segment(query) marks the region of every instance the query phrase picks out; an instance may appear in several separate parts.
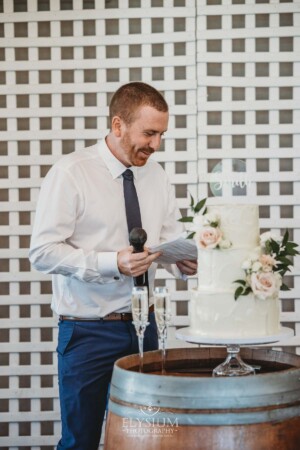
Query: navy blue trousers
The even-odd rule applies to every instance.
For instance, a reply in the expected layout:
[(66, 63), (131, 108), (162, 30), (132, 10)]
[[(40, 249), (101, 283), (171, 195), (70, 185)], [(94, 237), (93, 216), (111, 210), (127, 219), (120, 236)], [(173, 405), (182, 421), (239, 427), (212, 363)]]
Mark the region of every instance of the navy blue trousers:
[[(57, 350), (58, 358), (58, 370), (59, 390), (61, 413), (62, 435), (57, 447), (58, 450), (74, 449), (81, 450), (97, 450), (100, 443), (101, 431), (107, 403), (108, 390), (114, 363), (118, 358), (138, 352), (138, 342), (135, 329), (131, 321), (97, 321), (93, 322), (73, 321), (60, 321)], [(144, 351), (156, 350), (158, 346), (157, 332), (154, 313), (150, 313), (150, 325), (146, 328), (144, 343)]]

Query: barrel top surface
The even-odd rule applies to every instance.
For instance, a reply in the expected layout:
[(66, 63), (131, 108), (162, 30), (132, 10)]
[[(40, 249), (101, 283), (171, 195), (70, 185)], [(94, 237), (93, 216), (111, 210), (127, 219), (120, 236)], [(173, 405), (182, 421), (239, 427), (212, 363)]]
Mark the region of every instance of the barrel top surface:
[(229, 407), (248, 405), (264, 405), (274, 402), (281, 404), (293, 401), (300, 401), (300, 356), (284, 352), (267, 349), (244, 349), (241, 353), (243, 358), (246, 362), (265, 363), (272, 364), (275, 370), (259, 374), (242, 377), (187, 376), (183, 373), (174, 375), (168, 373), (168, 368), (178, 365), (184, 368), (189, 372), (189, 367), (199, 367), (211, 360), (213, 366), (223, 361), (226, 355), (226, 349), (214, 348), (189, 348), (185, 349), (168, 349), (166, 362), (167, 376), (159, 373), (160, 351), (148, 352), (144, 353), (144, 373), (138, 373), (139, 355), (133, 355), (119, 359), (115, 364), (113, 374), (111, 386), (111, 396), (125, 402), (131, 401), (134, 395), (136, 404), (153, 401), (173, 407), (179, 397), (185, 404), (187, 408), (202, 407), (222, 407), (225, 399)]
[[(241, 356), (246, 360), (256, 360), (264, 363), (269, 362), (275, 366), (272, 370), (256, 374), (261, 376), (268, 375), (274, 371), (278, 371), (282, 372), (289, 371), (298, 371), (300, 368), (300, 356), (295, 354), (269, 349), (246, 348), (241, 350)], [(212, 348), (179, 348), (167, 350), (167, 362), (175, 362), (177, 368), (180, 361), (186, 362), (188, 366), (194, 361), (198, 366), (205, 365), (208, 361), (223, 360), (226, 356), (226, 348)], [(138, 371), (139, 363), (139, 354), (134, 354), (118, 359), (114, 366), (128, 371)], [(144, 363), (145, 369), (144, 374), (148, 374), (160, 376), (163, 374), (153, 372), (153, 363), (157, 363), (158, 366), (161, 355), (160, 351), (152, 351), (144, 353)], [(151, 370), (147, 367), (148, 364)], [(276, 369), (276, 364), (279, 367)]]

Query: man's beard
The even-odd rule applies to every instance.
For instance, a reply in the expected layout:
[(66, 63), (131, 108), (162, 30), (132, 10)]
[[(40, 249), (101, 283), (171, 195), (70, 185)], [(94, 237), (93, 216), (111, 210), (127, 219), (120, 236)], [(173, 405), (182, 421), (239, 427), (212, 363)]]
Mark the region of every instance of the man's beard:
[(128, 133), (126, 133), (123, 137), (120, 142), (121, 146), (124, 151), (125, 155), (127, 155), (131, 161), (131, 163), (134, 159), (134, 161), (138, 160), (143, 162), (142, 166), (143, 165), (145, 164), (147, 160), (141, 159), (138, 156), (140, 152), (144, 152), (148, 154), (149, 156), (155, 152), (156, 151), (152, 148), (148, 146), (146, 147), (142, 147), (135, 149), (135, 147), (132, 142)]

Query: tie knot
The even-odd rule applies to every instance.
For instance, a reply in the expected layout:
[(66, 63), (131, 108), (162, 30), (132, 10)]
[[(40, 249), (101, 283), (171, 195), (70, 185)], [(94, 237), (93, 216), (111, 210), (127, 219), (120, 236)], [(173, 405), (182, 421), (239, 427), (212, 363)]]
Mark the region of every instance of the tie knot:
[(129, 169), (125, 170), (122, 174), (123, 178), (127, 180), (132, 181), (133, 179), (133, 172)]

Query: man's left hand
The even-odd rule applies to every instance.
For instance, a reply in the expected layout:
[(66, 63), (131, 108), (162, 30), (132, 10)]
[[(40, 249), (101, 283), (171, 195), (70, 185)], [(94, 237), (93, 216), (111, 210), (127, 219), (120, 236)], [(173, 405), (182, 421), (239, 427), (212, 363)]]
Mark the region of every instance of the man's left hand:
[(179, 269), (183, 274), (188, 275), (195, 275), (197, 272), (197, 260), (181, 260), (183, 261), (178, 261), (176, 264)]

